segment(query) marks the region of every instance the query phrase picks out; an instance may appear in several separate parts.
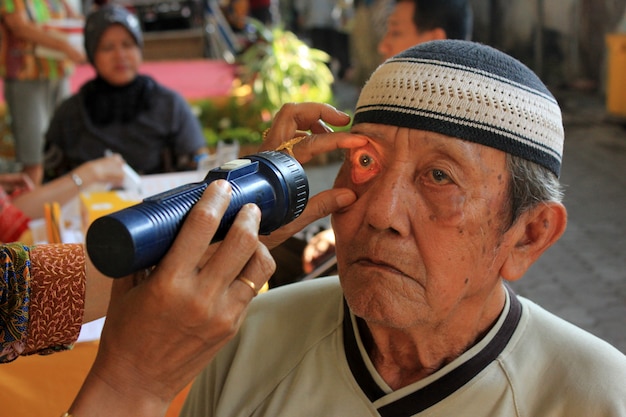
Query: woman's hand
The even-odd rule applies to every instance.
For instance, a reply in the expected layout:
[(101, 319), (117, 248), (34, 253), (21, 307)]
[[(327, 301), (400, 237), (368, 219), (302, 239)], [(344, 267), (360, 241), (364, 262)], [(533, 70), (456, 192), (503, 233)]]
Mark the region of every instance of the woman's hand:
[(118, 155), (114, 155), (90, 161), (84, 163), (72, 171), (75, 174), (81, 179), (82, 183), (79, 188), (69, 173), (40, 186), (30, 192), (22, 193), (13, 199), (13, 204), (30, 218), (40, 218), (44, 217), (44, 206), (46, 202), (55, 201), (62, 206), (78, 195), (81, 190), (98, 183), (119, 186), (123, 184), (124, 176), (124, 160)]
[(66, 56), (70, 60), (74, 63), (78, 65), (87, 62), (86, 55), (84, 51), (75, 47), (70, 42), (65, 41), (61, 46), (60, 49)]
[[(261, 151), (274, 150), (282, 144), (296, 137), (307, 135), (311, 136), (307, 141), (312, 141), (316, 134), (332, 133), (334, 131), (327, 125), (340, 126), (346, 126), (350, 121), (350, 116), (327, 104), (317, 103), (290, 103), (282, 106), (274, 118), (271, 128), (265, 133), (263, 143), (260, 148)], [(336, 146), (326, 146), (318, 149), (308, 149), (313, 154), (308, 154), (304, 153), (299, 155), (298, 159), (302, 164), (307, 162), (315, 155), (339, 148)]]
[(118, 154), (111, 154), (111, 155), (103, 157), (83, 163), (73, 171), (78, 174), (86, 186), (98, 183), (105, 184), (109, 184), (114, 187), (119, 187), (123, 185), (125, 173), (123, 168), (126, 161)]
[(224, 240), (218, 244), (208, 247), (230, 200), (231, 188), (227, 181), (219, 180), (211, 183), (201, 199), (191, 210), (170, 250), (148, 277), (137, 284), (132, 276), (114, 282), (111, 299), (96, 361), (71, 411), (78, 416), (154, 416), (163, 415), (172, 400), (211, 360), (222, 346), (235, 335), (242, 321), (249, 303), (256, 293), (246, 280), (253, 281), (255, 288), (261, 288), (275, 270), (275, 264), (266, 247), (259, 242), (258, 235), (261, 213), (256, 205), (248, 204), (241, 209)]
[[(292, 151), (295, 158), (303, 164), (311, 160), (314, 156), (340, 149), (348, 149), (364, 145), (368, 140), (363, 137), (345, 132), (334, 133), (327, 125), (340, 126), (348, 125), (351, 117), (327, 104), (315, 103), (285, 104), (275, 117), (271, 128), (266, 134), (260, 151), (274, 150), (295, 137), (305, 137), (293, 145)], [(322, 192), (310, 198), (306, 208), (298, 218), (267, 236), (262, 236), (261, 241), (270, 249), (274, 248), (291, 236), (313, 222), (350, 205), (357, 199), (352, 191), (345, 188), (334, 188)]]
[(34, 184), (29, 176), (22, 172), (17, 173), (0, 173), (0, 186), (7, 194), (14, 195), (18, 193), (31, 191), (35, 188)]

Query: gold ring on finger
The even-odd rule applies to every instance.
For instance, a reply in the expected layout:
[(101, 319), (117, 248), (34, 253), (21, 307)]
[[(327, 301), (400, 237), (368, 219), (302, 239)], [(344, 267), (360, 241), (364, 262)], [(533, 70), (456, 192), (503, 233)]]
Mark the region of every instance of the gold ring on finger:
[(256, 284), (252, 281), (242, 276), (241, 276), (237, 278), (237, 279), (249, 287), (253, 292), (255, 297), (258, 295), (259, 291), (257, 288)]

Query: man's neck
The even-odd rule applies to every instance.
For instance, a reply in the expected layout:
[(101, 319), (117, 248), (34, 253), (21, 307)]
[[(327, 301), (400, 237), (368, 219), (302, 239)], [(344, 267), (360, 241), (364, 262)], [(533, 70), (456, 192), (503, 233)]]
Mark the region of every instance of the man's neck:
[(456, 359), (482, 339), (489, 331), (501, 315), (505, 302), (505, 290), (503, 286), (501, 299), (491, 300), (492, 307), (482, 310), (473, 311), (469, 315), (467, 310), (456, 320), (450, 320), (435, 327), (427, 326), (418, 326), (408, 329), (399, 329), (367, 323), (359, 318), (359, 330), (363, 343), (374, 366), (379, 374), (392, 389), (396, 390), (422, 379), (434, 373)]

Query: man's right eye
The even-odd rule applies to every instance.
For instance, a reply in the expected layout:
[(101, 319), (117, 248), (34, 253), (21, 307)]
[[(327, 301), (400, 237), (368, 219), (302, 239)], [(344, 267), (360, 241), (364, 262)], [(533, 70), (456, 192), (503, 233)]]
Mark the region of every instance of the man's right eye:
[(379, 163), (376, 157), (366, 150), (355, 150), (352, 155), (352, 181), (357, 184), (366, 182), (367, 181), (379, 173), (381, 168)]
[(373, 158), (369, 155), (364, 153), (363, 154), (359, 156), (359, 165), (364, 168), (368, 168), (373, 162)]

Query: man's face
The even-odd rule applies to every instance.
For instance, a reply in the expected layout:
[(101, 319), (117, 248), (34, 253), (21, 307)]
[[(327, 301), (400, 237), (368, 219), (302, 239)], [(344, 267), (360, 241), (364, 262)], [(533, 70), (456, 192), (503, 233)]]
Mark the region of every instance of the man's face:
[(115, 24), (104, 30), (94, 54), (94, 65), (99, 75), (112, 85), (118, 86), (122, 86), (127, 84), (134, 80), (137, 75), (142, 59), (142, 53), (133, 36), (121, 25)]
[(410, 47), (433, 39), (430, 32), (419, 32), (413, 20), (415, 5), (413, 2), (401, 1), (396, 3), (394, 10), (387, 19), (387, 29), (385, 34), (378, 46), (378, 51), (385, 60)]
[(462, 319), (465, 312), (484, 309), (500, 282), (499, 270), (511, 245), (502, 234), (508, 221), (507, 186), (509, 179), (504, 153), (496, 149), (434, 133), (384, 125), (363, 123), (354, 126), (352, 132), (369, 138), (368, 145), (350, 150), (336, 180), (336, 186), (350, 188), (358, 195), (357, 201), (346, 209), (333, 215), (332, 224), (335, 231), (339, 274), (346, 298), (353, 312), (369, 322), (396, 328), (406, 328), (418, 325), (437, 327), (454, 317)]

